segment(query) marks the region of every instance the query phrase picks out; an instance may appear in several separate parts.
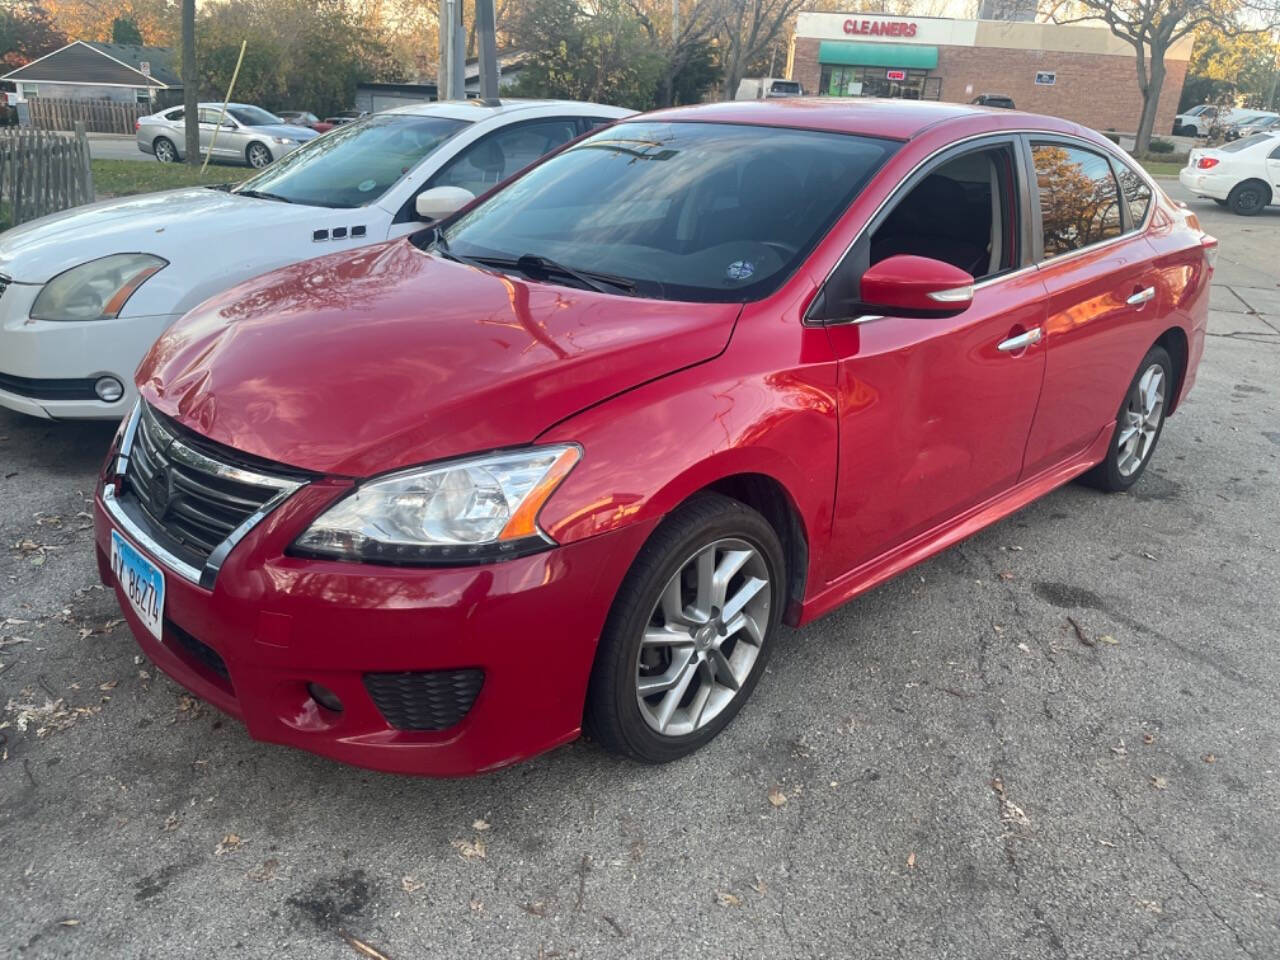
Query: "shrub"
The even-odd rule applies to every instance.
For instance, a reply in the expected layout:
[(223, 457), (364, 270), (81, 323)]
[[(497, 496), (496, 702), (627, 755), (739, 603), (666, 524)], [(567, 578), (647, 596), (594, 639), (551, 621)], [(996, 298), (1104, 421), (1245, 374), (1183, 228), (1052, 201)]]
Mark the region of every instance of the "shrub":
[(1149, 152), (1153, 154), (1170, 154), (1175, 150), (1176, 146), (1173, 142), (1162, 138), (1152, 138), (1149, 143)]

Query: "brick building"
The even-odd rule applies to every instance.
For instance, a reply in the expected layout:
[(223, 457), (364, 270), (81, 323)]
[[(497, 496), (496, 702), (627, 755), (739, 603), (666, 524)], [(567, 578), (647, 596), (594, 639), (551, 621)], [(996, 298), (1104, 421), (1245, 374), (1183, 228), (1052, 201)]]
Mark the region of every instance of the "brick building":
[[(1019, 109), (1066, 118), (1099, 130), (1135, 131), (1141, 110), (1134, 49), (1103, 26), (1063, 25), (1005, 20), (960, 20), (918, 17), (896, 17), (878, 13), (804, 13), (799, 13), (788, 62), (788, 78), (800, 81), (807, 93), (823, 96), (881, 96), (968, 102), (985, 93), (1009, 96)], [(1167, 72), (1155, 129), (1157, 134), (1170, 132), (1181, 93), (1193, 42), (1190, 36), (1170, 50), (1166, 60)]]

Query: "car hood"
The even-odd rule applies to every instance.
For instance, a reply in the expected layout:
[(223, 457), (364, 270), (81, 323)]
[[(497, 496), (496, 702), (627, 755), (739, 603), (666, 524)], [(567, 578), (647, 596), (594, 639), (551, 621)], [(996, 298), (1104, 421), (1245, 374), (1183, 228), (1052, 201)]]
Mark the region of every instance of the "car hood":
[(236, 257), (244, 245), (244, 236), (256, 234), (264, 228), (309, 223), (315, 219), (320, 208), (240, 196), (221, 189), (198, 187), (108, 200), (72, 209), (33, 221), (0, 234), (0, 272), (21, 283), (42, 283), (80, 263), (121, 252), (150, 252), (172, 261), (179, 251), (186, 251), (208, 264), (221, 256)]
[(443, 260), (402, 240), (292, 265), (239, 286), (201, 305), (172, 327), (157, 342), (136, 373), (141, 395), (158, 409), (210, 439), (257, 456), (322, 473), (365, 476), (473, 452), (528, 443), (558, 421), (634, 386), (716, 356), (727, 344), (741, 305), (654, 301), (531, 282)]

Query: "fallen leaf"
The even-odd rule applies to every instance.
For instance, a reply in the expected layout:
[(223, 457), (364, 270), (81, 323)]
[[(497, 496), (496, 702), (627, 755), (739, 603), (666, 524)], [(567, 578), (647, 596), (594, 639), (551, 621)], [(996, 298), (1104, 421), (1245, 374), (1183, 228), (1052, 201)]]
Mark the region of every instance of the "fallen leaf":
[(1136, 903), (1148, 911), (1155, 914), (1162, 914), (1162, 907), (1158, 902), (1139, 899), (1137, 899)]
[(1203, 762), (1212, 764), (1216, 762), (1217, 759), (1215, 755), (1211, 753), (1208, 753), (1202, 756)]
[(99, 690), (106, 692), (113, 690), (118, 684), (118, 680), (114, 680), (106, 682), (99, 685)]
[(484, 819), (480, 818), (473, 821), (472, 828), (477, 831), (485, 831), (490, 829), (491, 824)]
[(916, 865), (916, 853), (912, 850), (908, 856), (906, 862), (907, 869), (914, 869)]
[(423, 888), (426, 885), (412, 876), (408, 875), (402, 877), (401, 884), (402, 888), (405, 893), (411, 894)]
[(742, 901), (740, 897), (732, 893), (723, 891), (716, 891), (716, 900), (719, 905), (725, 907), (737, 907), (741, 905)]
[(1095, 642), (1088, 638), (1080, 624), (1073, 618), (1068, 616), (1067, 620), (1072, 627), (1080, 643), (1086, 646), (1093, 647)]
[(1154, 788), (1158, 790), (1163, 790), (1167, 788), (1167, 781), (1164, 777), (1158, 776), (1152, 776), (1150, 779)]
[(1122, 739), (1118, 744), (1111, 747), (1110, 750), (1118, 756), (1127, 756), (1127, 749)]
[(771, 787), (768, 793), (769, 802), (776, 808), (784, 806), (788, 802), (788, 798), (778, 785)]
[(999, 578), (1004, 581), (1012, 581), (1015, 577), (1013, 571), (1009, 570), (1004, 570), (999, 573)]
[(767, 884), (757, 875), (753, 884), (751, 885), (753, 890), (762, 896), (766, 894), (767, 890)]
[(546, 904), (541, 900), (536, 902), (525, 903), (520, 905), (521, 909), (530, 914), (535, 916), (542, 917), (546, 917)]
[(72, 918), (68, 918), (60, 921), (60, 925), (68, 927), (72, 927), (80, 925), (81, 920)]
[(169, 814), (164, 823), (163, 830), (167, 832), (171, 832), (177, 828), (181, 822), (181, 820), (176, 813), (175, 811)]
[(1110, 635), (1103, 635), (1098, 638), (1098, 641), (1110, 645), (1116, 645), (1120, 642), (1116, 638)]
[(470, 908), (473, 912), (482, 912), (484, 909), (484, 905), (483, 901), (472, 897), (469, 904)]
[(486, 855), (486, 846), (482, 838), (477, 837), (474, 841), (462, 840), (456, 840), (452, 841), (452, 845), (464, 859), (484, 859)]
[(1143, 557), (1151, 561), (1155, 561), (1157, 558), (1149, 552), (1144, 551), (1142, 554)]
[(1025, 643), (1021, 642), (1016, 645), (1020, 651), (1027, 654), (1031, 654), (1031, 648)]
[(1154, 734), (1147, 732), (1142, 735), (1142, 740), (1145, 745), (1151, 745), (1155, 742), (1156, 738)]
[(215, 856), (221, 856), (234, 851), (240, 847), (244, 842), (241, 837), (233, 833), (228, 833), (222, 840), (215, 849)]
[(1002, 779), (996, 778), (991, 779), (991, 787), (996, 793), (1003, 796), (1005, 789)]

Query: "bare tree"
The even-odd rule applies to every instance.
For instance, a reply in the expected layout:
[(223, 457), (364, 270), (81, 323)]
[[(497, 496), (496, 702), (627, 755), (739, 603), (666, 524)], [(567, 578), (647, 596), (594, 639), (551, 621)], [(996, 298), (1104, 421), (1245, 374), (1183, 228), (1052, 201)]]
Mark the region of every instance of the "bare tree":
[(181, 71), (184, 90), (184, 123), (186, 163), (196, 167), (201, 163), (198, 118), (198, 76), (196, 56), (195, 25), (196, 21), (195, 0), (182, 0), (181, 19), (182, 48)]
[(1165, 60), (1171, 47), (1205, 24), (1230, 35), (1271, 29), (1277, 21), (1275, 0), (1053, 0), (1047, 11), (1053, 22), (1060, 24), (1100, 21), (1106, 24), (1114, 35), (1129, 43), (1135, 49), (1137, 80), (1142, 100), (1134, 152), (1140, 156), (1148, 150), (1154, 128), (1161, 92), (1167, 72)]
[(724, 96), (732, 99), (748, 66), (766, 55), (771, 47), (784, 37), (797, 13), (805, 4), (805, 0), (726, 0), (721, 4), (719, 31), (723, 51), (724, 81)]
[(634, 13), (646, 32), (653, 48), (663, 52), (667, 65), (658, 93), (656, 106), (669, 106), (675, 102), (675, 80), (699, 48), (709, 40), (719, 26), (725, 0), (648, 0), (626, 0), (627, 5)]

